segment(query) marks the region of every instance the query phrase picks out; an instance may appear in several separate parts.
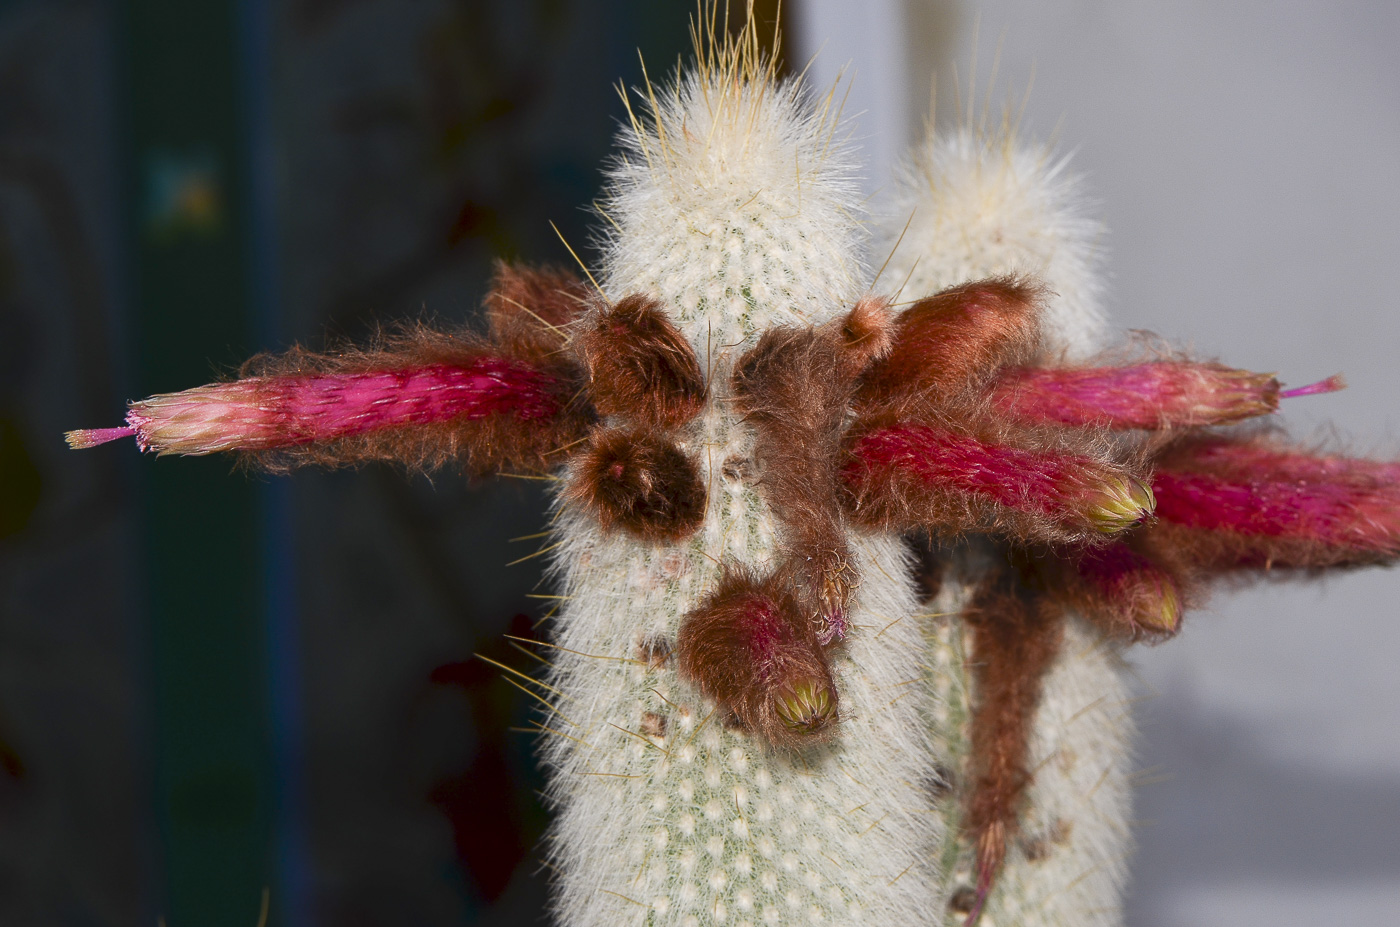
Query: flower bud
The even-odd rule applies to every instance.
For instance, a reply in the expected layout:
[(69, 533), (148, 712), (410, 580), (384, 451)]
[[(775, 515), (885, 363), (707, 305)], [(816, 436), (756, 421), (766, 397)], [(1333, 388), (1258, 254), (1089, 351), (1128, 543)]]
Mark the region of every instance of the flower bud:
[(682, 334), (673, 326), (658, 301), (636, 294), (625, 297), (615, 305), (601, 307), (582, 320), (575, 336), (575, 350), (585, 364), (591, 383), (590, 396), (601, 415), (622, 417), (638, 424), (659, 428), (678, 428), (699, 414), (705, 400), (705, 380), (694, 350)]
[(1152, 514), (1156, 504), (1152, 489), (1149, 484), (1130, 475), (1121, 474), (1112, 477), (1086, 495), (1084, 513), (1090, 524), (1098, 531), (1110, 535), (1119, 533), (1135, 525)]
[(572, 464), (564, 498), (585, 508), (606, 530), (622, 529), (640, 540), (656, 543), (680, 540), (694, 532), (704, 520), (707, 494), (696, 462), (668, 438), (650, 431), (601, 428), (592, 433)]
[(916, 303), (897, 317), (890, 349), (868, 373), (857, 400), (868, 405), (924, 393), (943, 396), (983, 382), (1005, 364), (1025, 361), (1038, 345), (1042, 295), (1035, 286), (1013, 277), (975, 282), (953, 287)]
[(834, 720), (835, 710), (835, 697), (829, 679), (809, 678), (785, 686), (778, 691), (775, 697), (775, 710), (781, 720), (794, 734), (805, 735), (818, 733)]
[(1160, 640), (1173, 636), (1179, 631), (1183, 610), (1184, 577), (1173, 559), (1161, 556), (1135, 538), (1132, 542), (1118, 541), (1105, 547), (1085, 551), (1074, 561), (1064, 561), (1052, 593), (1075, 607), (1110, 636), (1123, 641)]
[(835, 683), (809, 617), (803, 615), (781, 581), (772, 576), (760, 582), (745, 572), (730, 571), (722, 579), (719, 588), (686, 617), (678, 633), (676, 653), (679, 671), (722, 709), (731, 712), (738, 724), (779, 747), (799, 748), (829, 738), (838, 722), (838, 698)]

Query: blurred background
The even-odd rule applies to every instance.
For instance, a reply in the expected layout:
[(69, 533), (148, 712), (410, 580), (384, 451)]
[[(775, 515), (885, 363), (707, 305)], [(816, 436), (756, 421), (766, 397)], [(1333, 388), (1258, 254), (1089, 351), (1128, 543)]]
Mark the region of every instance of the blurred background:
[[(547, 633), (548, 592), (535, 551), (545, 503), (532, 483), (474, 486), (453, 473), (409, 480), (388, 468), (274, 478), (231, 473), (226, 460), (141, 460), (128, 444), (69, 453), (62, 431), (118, 423), (127, 399), (202, 383), (259, 350), (367, 336), (382, 321), (421, 316), (452, 324), (475, 317), (492, 258), (569, 262), (550, 222), (591, 261), (589, 211), (622, 107), (613, 85), (640, 81), (639, 47), (655, 78), (689, 50), (687, 0), (125, 0), (0, 1), (0, 925), (255, 926), (266, 889), (272, 925), (534, 924), (544, 912), (542, 777), (532, 762), (528, 700), (474, 653), (520, 666), (533, 660), (502, 636)], [(1120, 2), (1000, 0), (784, 0), (785, 61), (824, 87), (846, 68), (873, 212), (882, 211), (892, 165), (931, 112), (952, 119), (975, 74), (979, 101), (1028, 98), (1025, 132), (1071, 150), (1106, 223), (1112, 320), (1300, 385), (1343, 370), (1351, 389), (1289, 404), (1293, 432), (1315, 437), (1332, 421), (1351, 449), (1400, 455), (1394, 397), (1400, 397), (1400, 299), (1393, 279), (1400, 242), (1400, 8), (1389, 2)], [(1400, 575), (1372, 572), (1222, 594), (1170, 645), (1139, 651), (1142, 787), (1130, 925), (1400, 923)]]

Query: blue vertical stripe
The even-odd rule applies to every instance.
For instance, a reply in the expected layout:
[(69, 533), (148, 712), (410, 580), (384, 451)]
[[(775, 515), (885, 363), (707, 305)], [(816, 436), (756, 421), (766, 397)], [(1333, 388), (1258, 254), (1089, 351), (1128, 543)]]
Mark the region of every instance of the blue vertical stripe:
[[(291, 484), (285, 477), (273, 477), (259, 494), (259, 527), (264, 605), (268, 651), (268, 682), (275, 769), (274, 794), (276, 883), (270, 887), (274, 923), (312, 927), (314, 907), (311, 888), (305, 806), (306, 793), (300, 624), (297, 603)], [(243, 0), (238, 5), (239, 59), (247, 166), (249, 291), (256, 341), (265, 350), (281, 346), (283, 333), (277, 282), (277, 170), (273, 99), (273, 54), (274, 20), (270, 0)]]

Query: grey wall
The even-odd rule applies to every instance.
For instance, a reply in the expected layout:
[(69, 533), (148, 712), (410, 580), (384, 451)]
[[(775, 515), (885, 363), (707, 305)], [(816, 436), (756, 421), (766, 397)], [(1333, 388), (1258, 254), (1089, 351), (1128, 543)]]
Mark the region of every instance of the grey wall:
[[(1284, 419), (1295, 436), (1326, 436), (1329, 421), (1348, 449), (1400, 456), (1400, 292), (1394, 284), (1400, 219), (1400, 5), (1386, 2), (1031, 2), (1024, 0), (954, 3), (920, 0), (863, 4), (811, 0), (800, 7), (802, 58), (827, 42), (814, 71), (819, 81), (849, 59), (858, 73), (851, 111), (866, 110), (858, 135), (911, 133), (937, 70), (940, 116), (953, 114), (952, 67), (956, 63), (965, 93), (975, 45), (980, 98), (1000, 43), (994, 104), (1023, 95), (1035, 75), (1024, 124), (1040, 138), (1055, 132), (1096, 195), (1108, 227), (1111, 315), (1119, 329), (1148, 329), (1237, 366), (1273, 371), (1295, 386), (1343, 371), (1352, 385), (1343, 394), (1290, 401)], [(1388, 925), (1400, 922), (1400, 600), (1400, 572), (1370, 571), (1311, 585), (1290, 584), (1217, 593), (1210, 609), (1191, 615), (1182, 637), (1158, 648), (1135, 651), (1143, 691), (1139, 849), (1128, 919), (1132, 925)], [(880, 85), (902, 71), (903, 86)]]

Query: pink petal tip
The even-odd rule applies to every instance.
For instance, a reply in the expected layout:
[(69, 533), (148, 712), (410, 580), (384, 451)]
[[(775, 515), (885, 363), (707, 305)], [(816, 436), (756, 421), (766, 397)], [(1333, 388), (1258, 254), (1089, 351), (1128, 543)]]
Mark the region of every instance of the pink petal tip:
[(1280, 392), (1278, 396), (1282, 399), (1304, 396), (1324, 394), (1339, 391), (1346, 388), (1345, 380), (1340, 373), (1318, 382), (1304, 386), (1286, 390)]
[(93, 447), (123, 438), (135, 436), (135, 429), (131, 427), (118, 427), (116, 428), (75, 430), (65, 433), (65, 440), (72, 449), (84, 449)]

